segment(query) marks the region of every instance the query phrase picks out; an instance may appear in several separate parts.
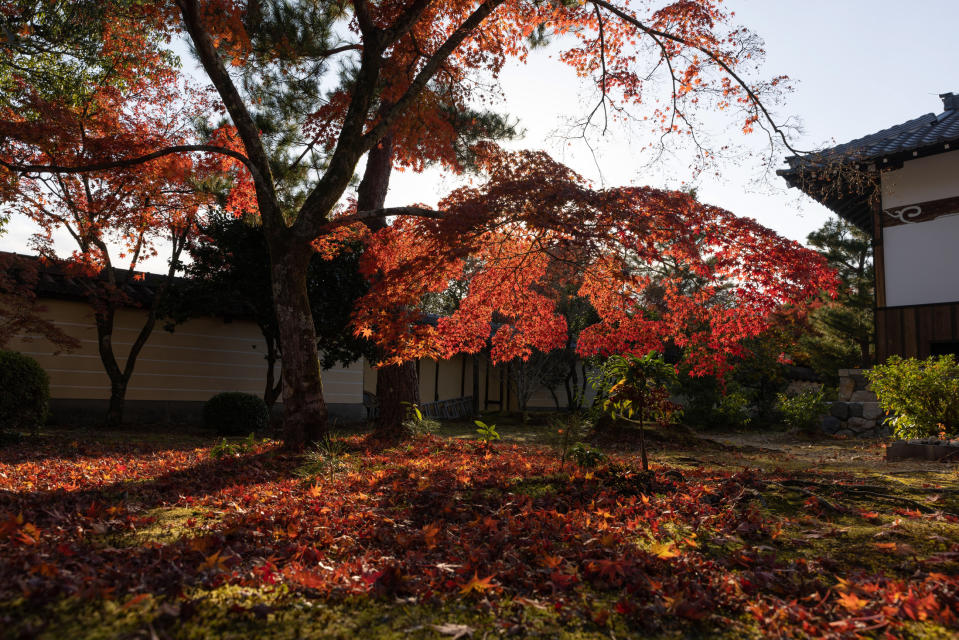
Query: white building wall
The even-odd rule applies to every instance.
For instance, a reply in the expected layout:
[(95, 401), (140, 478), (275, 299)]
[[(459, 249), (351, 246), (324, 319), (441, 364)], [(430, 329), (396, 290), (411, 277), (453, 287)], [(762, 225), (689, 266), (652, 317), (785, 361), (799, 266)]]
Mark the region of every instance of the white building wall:
[[(886, 227), (883, 231), (883, 241), (886, 306), (902, 306), (959, 301), (959, 204), (957, 211), (929, 220)], [(959, 197), (959, 152), (951, 152), (905, 162), (902, 169), (882, 174), (882, 204), (884, 212), (896, 212), (913, 205), (936, 200)], [(900, 214), (907, 222), (912, 211), (907, 210)]]

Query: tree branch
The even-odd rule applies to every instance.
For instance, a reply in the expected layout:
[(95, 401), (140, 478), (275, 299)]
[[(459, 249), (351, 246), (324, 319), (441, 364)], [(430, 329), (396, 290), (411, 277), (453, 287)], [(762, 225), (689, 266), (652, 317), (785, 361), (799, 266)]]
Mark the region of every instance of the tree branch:
[(363, 138), (363, 150), (368, 150), (389, 131), (393, 124), (418, 96), (442, 65), (465, 39), (470, 36), (473, 32), (505, 0), (485, 0), (448, 38), (429, 58), (411, 83), (404, 94), (370, 131)]
[(791, 152), (797, 155), (803, 155), (810, 152), (796, 150), (790, 143), (784, 131), (775, 121), (763, 103), (744, 79), (729, 66), (729, 64), (711, 50), (689, 42), (678, 36), (651, 28), (619, 8), (604, 0), (589, 0), (593, 5), (605, 8), (624, 21), (632, 25), (648, 35), (666, 39), (696, 50), (702, 53), (721, 68), (744, 90), (754, 106), (759, 110), (772, 129), (782, 140), (786, 148)]
[(202, 152), (216, 153), (234, 158), (244, 164), (252, 173), (255, 181), (259, 173), (256, 167), (246, 156), (229, 148), (216, 145), (200, 144), (196, 145), (176, 145), (164, 148), (141, 156), (79, 165), (37, 164), (30, 164), (24, 165), (10, 162), (0, 159), (0, 165), (12, 171), (23, 174), (30, 173), (77, 174), (127, 167), (138, 165), (169, 155), (179, 153)]
[(209, 33), (204, 27), (195, 0), (177, 0), (185, 28), (193, 43), (197, 55), (205, 71), (219, 94), (243, 144), (248, 158), (249, 166), (255, 166), (258, 171), (252, 171), (256, 188), (257, 201), (261, 216), (267, 223), (267, 227), (278, 229), (286, 228), (276, 195), (269, 159), (263, 146), (259, 130), (223, 63)]
[(446, 216), (445, 212), (414, 206), (407, 206), (403, 207), (387, 207), (358, 212), (350, 215), (339, 217), (323, 225), (322, 230), (327, 232), (343, 226), (358, 222), (363, 222), (375, 219), (382, 219), (393, 216), (407, 216), (434, 219), (442, 219)]

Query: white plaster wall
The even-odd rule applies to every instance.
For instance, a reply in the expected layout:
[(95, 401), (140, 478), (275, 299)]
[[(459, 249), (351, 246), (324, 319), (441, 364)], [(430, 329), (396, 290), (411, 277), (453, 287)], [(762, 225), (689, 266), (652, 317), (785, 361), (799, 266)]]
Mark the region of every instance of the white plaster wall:
[(901, 169), (882, 174), (882, 204), (884, 209), (959, 196), (959, 150), (906, 161)]
[[(930, 221), (886, 227), (883, 232), (886, 293), (886, 306), (896, 306), (959, 301), (959, 213), (939, 217)], [(934, 199), (926, 196), (925, 200)]]

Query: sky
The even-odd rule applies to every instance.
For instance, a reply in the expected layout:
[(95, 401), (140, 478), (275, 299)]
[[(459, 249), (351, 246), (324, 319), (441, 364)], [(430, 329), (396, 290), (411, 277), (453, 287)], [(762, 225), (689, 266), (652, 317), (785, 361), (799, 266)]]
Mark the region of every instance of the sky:
[[(955, 25), (959, 23), (959, 2), (951, 0), (725, 0), (726, 9), (735, 12), (735, 20), (764, 38), (766, 55), (760, 76), (767, 78), (782, 74), (789, 75), (794, 89), (776, 109), (777, 117), (801, 122), (802, 134), (792, 140), (796, 149), (814, 149), (854, 139), (929, 112), (941, 113), (940, 92), (959, 92), (959, 41), (955, 36)], [(557, 135), (567, 130), (568, 118), (584, 114), (592, 107), (590, 90), (564, 65), (551, 57), (556, 49), (534, 49), (527, 62), (508, 65), (500, 77), (503, 99), (495, 108), (517, 119), (525, 137), (509, 144), (511, 148), (543, 149), (598, 185), (645, 185), (677, 189), (691, 180), (689, 156), (676, 156), (651, 168), (637, 157), (636, 149), (648, 140), (649, 133), (637, 127), (614, 127), (604, 136), (593, 136), (590, 150), (584, 143), (565, 140)], [(825, 221), (830, 212), (764, 169), (759, 162), (747, 160), (720, 164), (714, 172), (705, 172), (694, 182), (699, 200), (754, 218), (785, 236), (800, 241)], [(421, 203), (432, 206), (460, 181), (431, 169), (423, 173), (393, 172), (387, 206)], [(29, 253), (28, 239), (35, 230), (24, 218), (14, 215), (0, 239), (0, 250)], [(166, 271), (162, 256), (141, 265), (147, 271)], [(746, 143), (755, 151), (762, 151), (764, 140), (755, 135)], [(70, 252), (69, 238), (58, 238), (61, 256)], [(730, 131), (729, 139), (744, 139), (739, 131)], [(706, 126), (722, 127), (723, 122), (707, 120)]]

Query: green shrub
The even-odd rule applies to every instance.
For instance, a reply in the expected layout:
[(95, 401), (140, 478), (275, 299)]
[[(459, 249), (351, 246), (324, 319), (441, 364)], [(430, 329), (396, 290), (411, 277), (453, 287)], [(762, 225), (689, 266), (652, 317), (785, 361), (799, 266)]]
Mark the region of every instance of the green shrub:
[(46, 373), (34, 359), (20, 353), (8, 351), (0, 351), (0, 429), (28, 430), (35, 434), (47, 418), (49, 401), (49, 379)]
[(332, 434), (328, 434), (313, 446), (305, 455), (303, 464), (298, 467), (295, 472), (298, 476), (308, 479), (319, 477), (324, 477), (332, 481), (337, 471), (346, 468), (347, 464), (346, 460), (349, 456), (343, 441)]
[(264, 401), (256, 395), (239, 392), (224, 392), (214, 396), (204, 404), (203, 419), (206, 427), (214, 430), (218, 435), (229, 436), (245, 436), (253, 432), (266, 430), (269, 425), (269, 411)]
[(217, 460), (228, 457), (239, 457), (248, 453), (254, 450), (256, 446), (256, 441), (253, 433), (250, 433), (245, 440), (237, 442), (229, 442), (224, 438), (218, 443), (213, 446), (210, 451), (210, 458)]
[(591, 448), (586, 444), (581, 442), (577, 442), (570, 451), (570, 455), (579, 467), (584, 468), (594, 468), (599, 464), (605, 461), (607, 457), (603, 452), (597, 449)]
[(821, 386), (819, 389), (806, 391), (793, 395), (789, 395), (782, 393), (778, 394), (777, 409), (781, 414), (785, 423), (790, 427), (806, 433), (813, 433), (820, 425), (822, 416), (828, 412), (828, 406), (824, 400), (825, 396), (824, 390)]
[(746, 394), (740, 391), (731, 391), (720, 398), (712, 413), (713, 422), (712, 426), (721, 428), (742, 429), (748, 427), (752, 420), (750, 413), (750, 401)]
[(496, 424), (486, 424), (485, 422), (478, 420), (474, 420), (474, 424), (478, 427), (476, 431), (481, 439), (488, 448), (494, 440), (500, 440), (500, 436), (496, 430)]
[(883, 409), (896, 415), (891, 421), (896, 435), (901, 438), (934, 437), (942, 431), (949, 436), (959, 435), (959, 367), (953, 354), (921, 360), (891, 356), (885, 364), (876, 366), (865, 374)]

